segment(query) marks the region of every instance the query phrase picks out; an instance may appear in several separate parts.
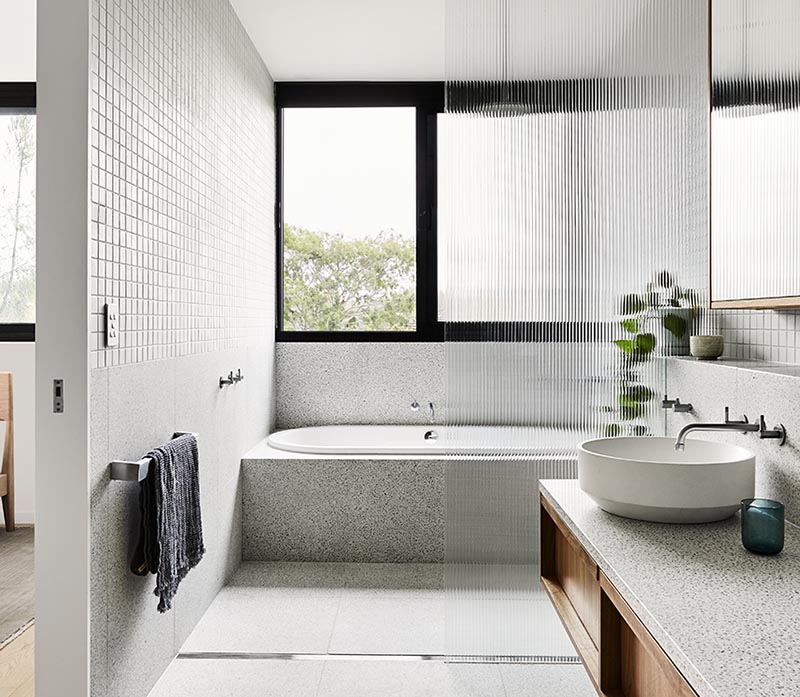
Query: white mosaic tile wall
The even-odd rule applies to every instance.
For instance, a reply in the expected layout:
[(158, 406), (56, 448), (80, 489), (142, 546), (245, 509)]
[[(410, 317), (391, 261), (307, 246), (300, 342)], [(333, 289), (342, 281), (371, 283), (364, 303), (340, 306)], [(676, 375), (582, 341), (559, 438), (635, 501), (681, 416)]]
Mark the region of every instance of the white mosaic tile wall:
[[(273, 236), (274, 166), (270, 77), (228, 3), (216, 0), (165, 3), (154, 0), (94, 0), (92, 23), (92, 166), (91, 170), (93, 367), (106, 367), (234, 348), (272, 332), (272, 287), (275, 280), (266, 267)], [(104, 305), (108, 298), (120, 301), (120, 347), (108, 349), (104, 346)]]
[[(274, 93), (272, 79), (227, 0), (92, 0), (91, 53), (91, 284), (93, 330), (91, 352), (91, 697), (146, 697), (241, 558), (241, 457), (266, 436), (274, 421)], [(207, 554), (181, 585), (173, 611), (159, 616), (153, 603), (154, 579), (134, 576), (128, 569), (138, 514), (138, 489), (108, 481), (108, 462), (113, 459), (137, 459), (179, 430), (199, 432), (201, 505)], [(106, 300), (118, 300), (121, 324), (120, 347), (105, 348), (103, 307)], [(241, 368), (247, 380), (221, 391), (218, 377)]]
[(763, 311), (744, 310), (740, 311), (723, 311), (716, 314), (718, 325), (725, 340), (725, 355), (730, 358), (788, 363), (800, 363), (800, 314), (796, 311)]

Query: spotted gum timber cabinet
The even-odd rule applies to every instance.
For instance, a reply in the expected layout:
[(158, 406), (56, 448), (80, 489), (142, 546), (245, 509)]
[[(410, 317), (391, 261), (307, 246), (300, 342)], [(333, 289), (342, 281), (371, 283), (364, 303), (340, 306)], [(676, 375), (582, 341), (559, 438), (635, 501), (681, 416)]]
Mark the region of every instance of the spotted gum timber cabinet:
[(543, 584), (599, 695), (610, 697), (695, 697), (696, 693), (690, 686), (592, 558), (545, 499), (541, 496), (541, 571)]

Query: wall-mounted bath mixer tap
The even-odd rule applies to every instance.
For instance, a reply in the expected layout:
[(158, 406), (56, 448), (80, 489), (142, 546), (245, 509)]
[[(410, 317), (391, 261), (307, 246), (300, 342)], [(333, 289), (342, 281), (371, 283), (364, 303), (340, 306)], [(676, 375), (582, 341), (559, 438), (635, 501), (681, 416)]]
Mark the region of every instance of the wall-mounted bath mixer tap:
[(673, 409), (674, 412), (679, 413), (689, 413), (693, 412), (693, 405), (690, 403), (686, 404), (682, 403), (679, 398), (672, 400), (665, 394), (662, 403), (662, 409)]
[(243, 374), (242, 373), (241, 368), (239, 368), (236, 375), (232, 376), (232, 380), (236, 383), (238, 383), (244, 380), (245, 379)]
[(219, 377), (219, 385), (220, 389), (227, 385), (233, 385), (235, 382), (235, 378), (231, 370), (227, 378)]

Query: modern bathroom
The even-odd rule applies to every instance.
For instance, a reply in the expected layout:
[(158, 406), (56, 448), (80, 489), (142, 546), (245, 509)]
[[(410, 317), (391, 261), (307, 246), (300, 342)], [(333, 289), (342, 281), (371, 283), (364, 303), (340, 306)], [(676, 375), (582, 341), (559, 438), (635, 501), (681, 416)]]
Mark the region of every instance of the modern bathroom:
[(796, 622), (800, 564), (800, 277), (800, 110), (800, 3), (784, 0), (0, 0), (0, 697), (727, 697), (800, 695)]

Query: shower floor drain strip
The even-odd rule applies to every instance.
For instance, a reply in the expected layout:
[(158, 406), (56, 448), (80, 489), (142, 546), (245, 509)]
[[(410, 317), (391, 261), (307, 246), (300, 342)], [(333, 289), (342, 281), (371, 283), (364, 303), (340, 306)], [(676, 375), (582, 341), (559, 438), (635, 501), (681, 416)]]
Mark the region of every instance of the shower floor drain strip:
[(177, 658), (186, 660), (211, 659), (242, 660), (324, 661), (425, 661), (459, 663), (493, 663), (546, 664), (580, 664), (580, 659), (573, 656), (461, 656), (394, 654), (323, 654), (301, 653), (251, 653), (229, 652), (191, 652), (178, 654)]

